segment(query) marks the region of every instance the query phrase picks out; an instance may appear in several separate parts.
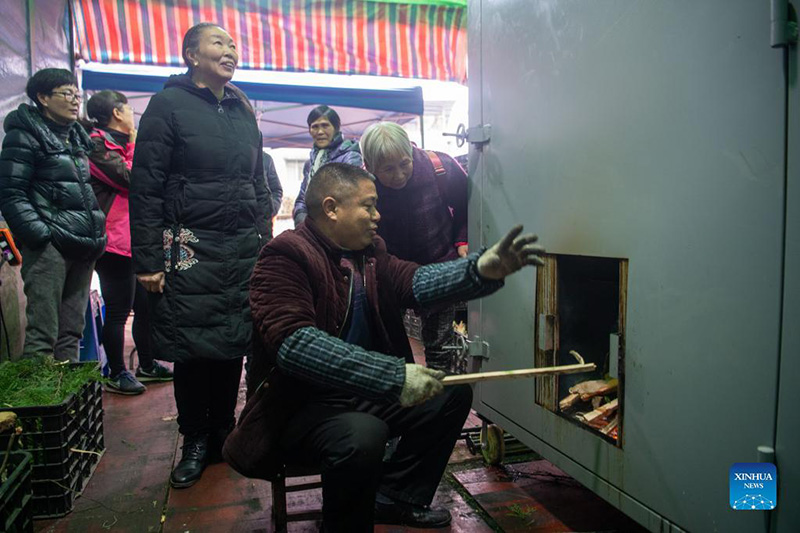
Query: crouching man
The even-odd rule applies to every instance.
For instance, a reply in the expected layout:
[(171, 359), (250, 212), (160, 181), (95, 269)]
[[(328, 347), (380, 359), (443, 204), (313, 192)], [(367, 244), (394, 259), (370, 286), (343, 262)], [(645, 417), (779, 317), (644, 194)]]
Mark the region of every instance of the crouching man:
[[(380, 219), (373, 176), (360, 168), (332, 162), (320, 168), (306, 191), (308, 218), (301, 228), (281, 234), (263, 248), (251, 279), (250, 296), (253, 319), (264, 349), (255, 351), (248, 382), (254, 386), (238, 426), (225, 445), (225, 457), (235, 469), (253, 477), (269, 477), (267, 463), (318, 467), (323, 481), (323, 530), (349, 533), (373, 531), (374, 522), (432, 528), (447, 526), (452, 518), (447, 510), (429, 507), (472, 403), (470, 386), (442, 386), (444, 373), (415, 364), (400, 314), (403, 309), (473, 299), (490, 294), (502, 286), (504, 277), (527, 265), (542, 264), (535, 235), (518, 236), (523, 228), (517, 227), (487, 251), (450, 262), (422, 266), (390, 256), (376, 230)], [(399, 443), (391, 457), (384, 461), (386, 440), (400, 436)]]

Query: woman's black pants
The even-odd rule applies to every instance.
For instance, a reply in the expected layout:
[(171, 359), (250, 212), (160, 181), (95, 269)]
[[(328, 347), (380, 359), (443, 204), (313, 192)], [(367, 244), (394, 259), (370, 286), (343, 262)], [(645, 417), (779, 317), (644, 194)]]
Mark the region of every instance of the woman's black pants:
[(126, 368), (124, 358), (125, 326), (132, 308), (134, 312), (132, 332), (134, 342), (136, 346), (140, 367), (150, 369), (154, 359), (150, 344), (150, 328), (147, 304), (147, 291), (136, 281), (131, 258), (106, 251), (96, 262), (95, 269), (99, 277), (101, 290), (105, 306), (105, 314), (102, 332), (102, 342), (108, 362), (111, 377), (115, 377)]
[(200, 358), (184, 362), (176, 362), (173, 369), (175, 398), (178, 412), (178, 424), (180, 433), (184, 435), (193, 435), (218, 431), (227, 431), (233, 428), (235, 419), (234, 415), (240, 382), (243, 358), (227, 360), (216, 360)]

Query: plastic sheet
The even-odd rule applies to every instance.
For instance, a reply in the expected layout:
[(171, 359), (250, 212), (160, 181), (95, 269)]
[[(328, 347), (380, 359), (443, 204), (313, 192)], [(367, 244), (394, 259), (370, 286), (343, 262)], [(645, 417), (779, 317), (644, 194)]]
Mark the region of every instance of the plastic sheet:
[[(21, 103), (28, 101), (24, 92), (27, 81), (32, 73), (47, 67), (70, 69), (70, 49), (67, 31), (67, 0), (38, 0), (33, 3), (33, 33), (29, 36), (28, 2), (24, 0), (4, 0), (0, 12), (0, 117), (4, 117)], [(0, 131), (0, 141), (6, 132)]]

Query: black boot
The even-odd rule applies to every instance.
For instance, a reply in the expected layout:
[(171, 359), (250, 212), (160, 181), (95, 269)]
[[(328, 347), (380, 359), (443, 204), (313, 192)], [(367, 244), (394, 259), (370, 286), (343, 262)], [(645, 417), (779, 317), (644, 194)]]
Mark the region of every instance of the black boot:
[(203, 471), (208, 463), (208, 443), (209, 437), (207, 433), (198, 433), (200, 434), (185, 435), (182, 450), (182, 456), (180, 461), (171, 473), (170, 482), (173, 488), (186, 488), (191, 486), (199, 480)]

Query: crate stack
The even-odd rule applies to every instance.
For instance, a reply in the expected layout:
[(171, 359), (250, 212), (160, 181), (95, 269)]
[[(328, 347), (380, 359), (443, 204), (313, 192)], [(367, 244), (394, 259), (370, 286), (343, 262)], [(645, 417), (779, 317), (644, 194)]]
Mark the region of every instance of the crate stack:
[[(32, 457), (31, 485), (33, 490), (31, 506), (34, 518), (51, 518), (64, 516), (73, 509), (75, 498), (81, 494), (104, 452), (102, 390), (99, 382), (90, 382), (82, 386), (81, 390), (58, 405), (13, 408), (22, 431), (12, 449), (27, 451)], [(0, 448), (6, 449), (9, 436), (0, 435)]]
[[(0, 472), (3, 476), (0, 480), (0, 532), (33, 533), (32, 500), (31, 475), (32, 465), (31, 455), (23, 451), (9, 452), (4, 472)], [(0, 464), (5, 457), (5, 452), (0, 452)]]

